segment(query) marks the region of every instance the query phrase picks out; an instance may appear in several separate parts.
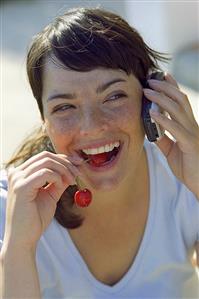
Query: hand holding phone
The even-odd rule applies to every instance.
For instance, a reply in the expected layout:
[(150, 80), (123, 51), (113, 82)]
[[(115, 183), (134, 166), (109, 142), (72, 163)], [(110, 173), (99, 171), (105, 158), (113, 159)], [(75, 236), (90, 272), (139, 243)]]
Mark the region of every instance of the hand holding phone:
[[(150, 115), (149, 110), (151, 109), (157, 111), (161, 113), (163, 112), (161, 108), (155, 103), (152, 102), (143, 95), (142, 102), (142, 110), (141, 114), (145, 131), (147, 137), (150, 142), (152, 142), (156, 141), (161, 138), (164, 134), (164, 130), (160, 127), (160, 125), (153, 120)], [(149, 79), (162, 80), (160, 81), (164, 80), (164, 72), (157, 71), (159, 72), (154, 72), (147, 78)], [(144, 88), (151, 88), (146, 80), (146, 86), (145, 84)]]

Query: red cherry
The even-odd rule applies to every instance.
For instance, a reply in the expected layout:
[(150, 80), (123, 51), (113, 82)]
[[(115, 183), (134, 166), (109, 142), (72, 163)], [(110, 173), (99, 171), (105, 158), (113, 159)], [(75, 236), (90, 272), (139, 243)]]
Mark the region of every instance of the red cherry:
[(91, 204), (92, 198), (92, 193), (87, 189), (82, 189), (84, 190), (80, 190), (76, 191), (75, 195), (74, 196), (74, 200), (77, 206), (81, 207), (85, 207), (89, 206), (90, 202)]
[(105, 153), (95, 154), (97, 155), (92, 155), (92, 157), (90, 163), (91, 164), (95, 166), (99, 166), (99, 165), (104, 163), (104, 161), (105, 163), (108, 157), (108, 153), (104, 152)]

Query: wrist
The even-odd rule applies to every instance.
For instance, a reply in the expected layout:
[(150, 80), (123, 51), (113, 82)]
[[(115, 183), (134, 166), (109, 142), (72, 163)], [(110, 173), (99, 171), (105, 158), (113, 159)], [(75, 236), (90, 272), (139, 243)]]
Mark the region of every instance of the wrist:
[(5, 240), (1, 249), (1, 257), (4, 258), (8, 256), (16, 256), (17, 258), (17, 259), (21, 257), (23, 258), (25, 256), (30, 256), (35, 257), (36, 253), (36, 246), (28, 246), (23, 244), (17, 244), (16, 242), (8, 241)]

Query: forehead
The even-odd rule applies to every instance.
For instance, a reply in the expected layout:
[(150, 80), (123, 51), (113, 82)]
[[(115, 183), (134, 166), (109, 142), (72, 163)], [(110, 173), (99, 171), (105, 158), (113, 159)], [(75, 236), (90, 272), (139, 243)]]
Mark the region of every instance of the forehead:
[(64, 86), (62, 85), (69, 86), (73, 86), (73, 88), (77, 87), (80, 88), (81, 86), (84, 87), (89, 84), (91, 86), (100, 82), (100, 83), (104, 81), (105, 82), (110, 79), (118, 78), (119, 77), (123, 79), (127, 79), (127, 74), (123, 71), (118, 69), (116, 70), (109, 69), (99, 68), (86, 72), (82, 72), (71, 70), (65, 69), (61, 66), (57, 65), (51, 61), (48, 61), (45, 65), (43, 72), (43, 86), (47, 85), (49, 88), (49, 83), (51, 87), (52, 86)]
[[(49, 102), (47, 100), (56, 94), (68, 94), (72, 95), (76, 97), (87, 97), (95, 95), (97, 91), (100, 87), (105, 86), (111, 82), (120, 81), (120, 86), (125, 88), (126, 91), (132, 93), (140, 93), (141, 87), (140, 83), (136, 77), (132, 74), (128, 75), (123, 70), (117, 69), (117, 70), (101, 68), (97, 68), (91, 71), (86, 72), (82, 72), (66, 69), (57, 64), (57, 65), (51, 61), (47, 61), (44, 68), (42, 81), (42, 99), (43, 103)], [(111, 86), (119, 87), (119, 85), (114, 84)]]

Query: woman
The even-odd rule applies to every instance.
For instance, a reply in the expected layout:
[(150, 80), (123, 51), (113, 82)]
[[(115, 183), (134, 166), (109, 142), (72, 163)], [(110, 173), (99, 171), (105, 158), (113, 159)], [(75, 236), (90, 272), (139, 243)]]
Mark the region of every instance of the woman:
[[(137, 32), (117, 15), (98, 9), (90, 9), (78, 8), (70, 11), (59, 17), (34, 38), (27, 60), (27, 70), (31, 87), (41, 113), (43, 128), (24, 144), (19, 152), (8, 165), (15, 164), (14, 168), (8, 169), (8, 193), (6, 187), (6, 177), (3, 181), (2, 201), (4, 206), (7, 198), (7, 208), (4, 238), (2, 244), (3, 298), (124, 298), (195, 298), (199, 295), (197, 273), (191, 262), (191, 258), (199, 235), (198, 215), (199, 211), (198, 169), (199, 157), (199, 129), (194, 117), (187, 97), (180, 91), (176, 82), (169, 74), (165, 75), (164, 81), (148, 80), (149, 88), (144, 88), (149, 74), (158, 69), (158, 60), (164, 60), (163, 56), (148, 47)], [(151, 117), (174, 137), (176, 141), (165, 135), (154, 144), (146, 140), (141, 114), (143, 95), (169, 113), (170, 119), (161, 113), (150, 111)], [(85, 188), (92, 193), (92, 201), (87, 208), (82, 208), (73, 202), (76, 192)], [(6, 215), (4, 207), (2, 215)]]

